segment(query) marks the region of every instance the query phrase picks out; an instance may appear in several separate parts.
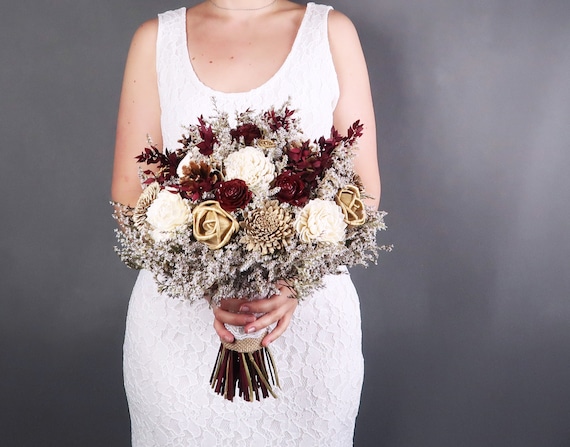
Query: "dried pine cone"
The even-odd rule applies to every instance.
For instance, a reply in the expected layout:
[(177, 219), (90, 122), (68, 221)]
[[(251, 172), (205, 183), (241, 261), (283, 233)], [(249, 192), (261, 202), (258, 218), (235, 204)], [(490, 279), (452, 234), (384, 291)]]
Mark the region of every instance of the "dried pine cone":
[(275, 200), (266, 202), (264, 206), (254, 210), (246, 215), (242, 225), (245, 235), (240, 239), (240, 243), (245, 244), (248, 251), (259, 251), (263, 254), (271, 254), (276, 250), (280, 249), (287, 245), (294, 234), (293, 221), (292, 215), (286, 210), (280, 207), (278, 201)]
[(182, 192), (185, 192), (186, 197), (195, 200), (199, 200), (203, 193), (208, 192), (213, 190), (216, 184), (222, 180), (221, 173), (204, 162), (197, 163), (191, 160), (188, 165), (183, 165), (181, 169), (180, 183)]
[(145, 225), (146, 219), (146, 213), (148, 209), (153, 202), (156, 198), (161, 189), (159, 184), (155, 182), (149, 185), (145, 188), (141, 194), (133, 211), (133, 220), (135, 225), (140, 228)]

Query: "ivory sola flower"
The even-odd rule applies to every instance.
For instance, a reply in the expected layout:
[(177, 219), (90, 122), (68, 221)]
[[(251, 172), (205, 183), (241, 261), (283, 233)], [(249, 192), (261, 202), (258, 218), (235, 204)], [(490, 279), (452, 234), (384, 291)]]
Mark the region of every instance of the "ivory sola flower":
[(295, 228), (301, 240), (308, 243), (313, 242), (322, 242), (337, 243), (343, 241), (345, 237), (346, 224), (344, 221), (344, 215), (340, 207), (334, 202), (320, 199), (313, 199), (303, 209), (297, 218), (295, 224)]
[(267, 191), (271, 182), (275, 177), (275, 166), (264, 154), (260, 149), (249, 146), (247, 146), (239, 150), (230, 154), (225, 161), (226, 176), (225, 180), (238, 179), (243, 180), (254, 193), (261, 194)]
[(179, 195), (166, 190), (161, 190), (156, 197), (156, 198), (148, 208), (146, 213), (147, 217), (147, 222), (152, 226), (151, 235), (156, 241), (162, 241), (170, 239), (174, 237), (176, 231), (181, 227), (190, 223), (191, 217), (191, 212), (186, 202)]

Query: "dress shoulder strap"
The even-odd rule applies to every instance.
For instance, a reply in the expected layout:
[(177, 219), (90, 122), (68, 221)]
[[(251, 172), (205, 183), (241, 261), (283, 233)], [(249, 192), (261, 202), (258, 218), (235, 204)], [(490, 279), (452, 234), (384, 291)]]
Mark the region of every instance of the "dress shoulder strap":
[(176, 67), (184, 57), (188, 58), (186, 38), (186, 8), (183, 7), (178, 9), (165, 12), (158, 15), (158, 30), (156, 46), (156, 64), (159, 92), (165, 85), (167, 74), (172, 72), (171, 67)]
[[(327, 25), (328, 15), (330, 11), (334, 9), (332, 6), (320, 4), (309, 2), (307, 5), (307, 15), (306, 19), (309, 26), (305, 27), (311, 30), (317, 30), (317, 29), (326, 31), (328, 27)], [(318, 36), (322, 37), (322, 31)]]

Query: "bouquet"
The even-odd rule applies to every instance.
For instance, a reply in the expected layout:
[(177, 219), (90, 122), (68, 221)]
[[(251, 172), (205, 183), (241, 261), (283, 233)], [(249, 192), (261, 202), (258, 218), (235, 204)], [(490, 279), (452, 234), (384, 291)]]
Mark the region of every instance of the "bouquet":
[[(353, 168), (357, 139), (361, 136), (363, 126), (357, 121), (342, 135), (333, 128), (329, 137), (305, 141), (295, 112), (286, 104), (279, 108), (258, 112), (248, 110), (236, 114), (233, 126), (227, 113), (218, 112), (210, 118), (199, 117), (196, 123), (186, 127), (177, 150), (160, 152), (152, 143), (136, 159), (147, 167), (139, 170), (144, 190), (134, 208), (115, 203), (115, 218), (119, 221), (117, 253), (129, 267), (151, 270), (161, 293), (189, 300), (209, 298), (213, 304), (227, 298), (265, 299), (279, 292), (276, 285), (285, 281), (293, 296), (302, 300), (321, 286), (324, 275), (339, 273), (339, 266), (374, 263), (380, 250), (390, 250), (390, 246), (377, 246), (375, 233), (386, 228), (383, 219), (385, 214), (364, 205), (365, 191)], [(236, 337), (236, 342), (221, 344), (211, 379), (213, 390), (232, 401), (237, 390), (243, 398), (250, 401), (275, 394), (272, 386), (279, 385), (272, 354), (260, 344), (264, 334), (244, 334), (239, 327), (228, 327)]]

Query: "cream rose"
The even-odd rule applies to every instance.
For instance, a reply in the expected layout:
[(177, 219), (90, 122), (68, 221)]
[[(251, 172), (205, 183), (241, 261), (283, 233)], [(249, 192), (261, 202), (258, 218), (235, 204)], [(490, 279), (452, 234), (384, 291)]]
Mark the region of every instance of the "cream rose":
[(268, 159), (260, 149), (249, 146), (232, 153), (226, 158), (225, 165), (226, 173), (225, 180), (240, 179), (246, 182), (250, 190), (256, 194), (261, 194), (269, 188), (269, 185), (275, 177), (275, 167), (272, 162)]
[(337, 243), (345, 239), (345, 234), (346, 224), (344, 221), (344, 215), (341, 208), (333, 202), (320, 199), (315, 199), (310, 201), (302, 210), (295, 222), (295, 228), (301, 240), (308, 243), (313, 242), (322, 242)]
[(191, 211), (186, 202), (177, 194), (172, 193), (166, 190), (162, 190), (158, 194), (156, 198), (148, 208), (146, 212), (146, 220), (152, 226), (151, 235), (156, 241), (164, 241), (173, 237), (176, 230), (180, 227), (187, 224), (191, 221)]

